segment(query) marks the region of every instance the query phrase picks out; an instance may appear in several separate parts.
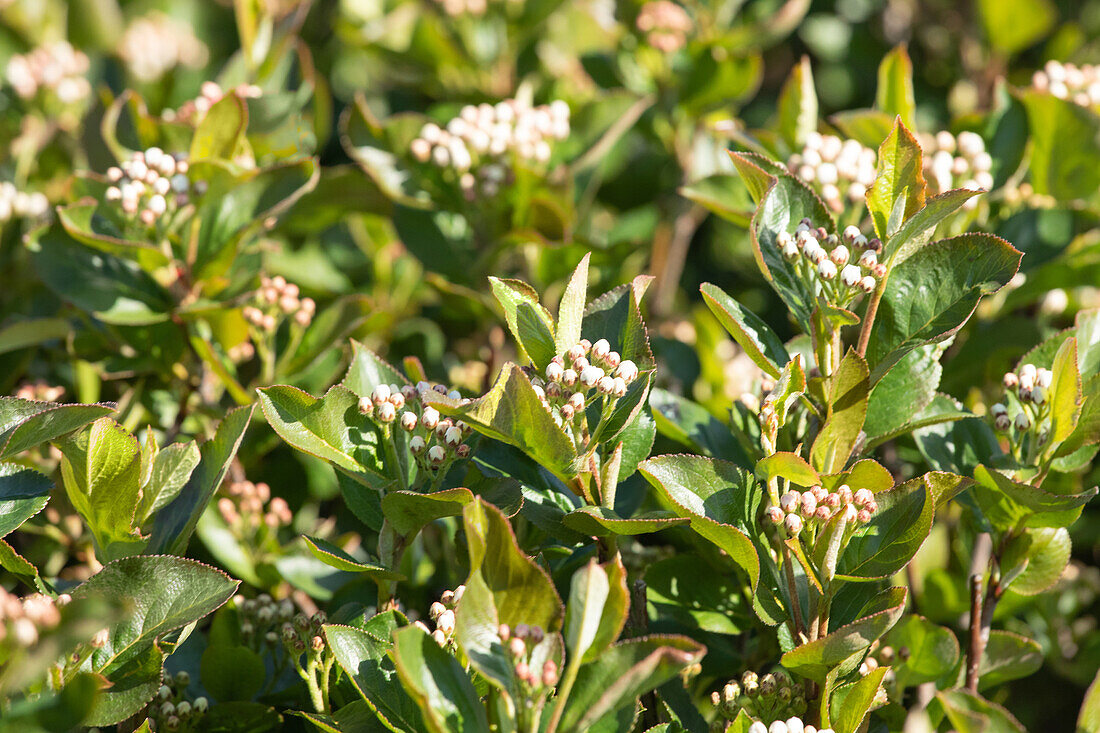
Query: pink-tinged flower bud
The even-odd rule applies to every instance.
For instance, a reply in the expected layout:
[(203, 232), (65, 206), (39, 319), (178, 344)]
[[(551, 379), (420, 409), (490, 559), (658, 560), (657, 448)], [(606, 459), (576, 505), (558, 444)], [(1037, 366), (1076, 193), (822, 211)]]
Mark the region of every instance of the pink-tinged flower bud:
[(990, 407), (990, 413), (995, 417), (1003, 414), (1007, 414), (1007, 407), (1002, 403), (996, 403)]
[(444, 442), (449, 446), (454, 447), (461, 443), (462, 439), (462, 432), (459, 428), (452, 426), (447, 429), (444, 438)]
[(874, 494), (869, 489), (861, 488), (854, 493), (853, 500), (857, 506), (865, 506), (870, 503), (874, 502)]
[(860, 256), (858, 264), (861, 267), (868, 269), (875, 267), (878, 263), (877, 254), (871, 250), (864, 250)]
[(1003, 414), (997, 415), (994, 421), (995, 428), (1001, 432), (1007, 432), (1012, 425), (1012, 421), (1007, 414)]
[(859, 268), (854, 265), (846, 265), (841, 272), (841, 280), (846, 287), (854, 287), (858, 285), (862, 278), (862, 274)]
[(869, 510), (865, 508), (858, 511), (857, 516), (857, 521), (861, 524), (866, 524), (872, 519), (873, 513)]
[(459, 458), (464, 459), (468, 457), (470, 453), (470, 445), (463, 443), (458, 446), (455, 450), (456, 456)]
[(571, 363), (576, 361), (579, 359), (584, 357), (586, 350), (583, 345), (578, 343), (571, 347), (566, 353), (566, 360)]
[(823, 280), (830, 281), (834, 279), (837, 275), (837, 266), (830, 260), (821, 260), (818, 266), (818, 271), (820, 276)]
[(853, 493), (849, 486), (844, 483), (837, 488), (836, 492), (840, 499), (844, 503), (850, 503), (853, 499)]
[(497, 633), (502, 642), (508, 642), (511, 635), (511, 631), (510, 627), (506, 624), (502, 624), (498, 626)]
[(436, 620), (442, 615), (445, 610), (447, 610), (443, 603), (437, 601), (432, 603), (429, 609), (429, 616), (432, 620)]
[(425, 449), (426, 443), (423, 437), (419, 436), (415, 436), (410, 440), (409, 447), (413, 455), (420, 455)]
[(578, 374), (574, 369), (570, 368), (564, 370), (561, 381), (563, 385), (571, 387), (575, 384), (578, 378)]
[(615, 351), (610, 351), (603, 360), (609, 369), (613, 370), (619, 366), (621, 362), (621, 355)]
[(887, 265), (881, 262), (871, 267), (871, 274), (877, 279), (881, 279), (885, 277), (887, 273)]
[(829, 492), (819, 485), (814, 485), (809, 488), (809, 490), (814, 496), (818, 503), (823, 502), (827, 496), (828, 496)]
[(1036, 384), (1044, 389), (1048, 389), (1051, 387), (1053, 378), (1053, 373), (1050, 369), (1040, 368), (1036, 372)]
[(767, 508), (766, 515), (770, 521), (775, 524), (781, 524), (783, 521), (785, 516), (783, 511), (780, 507), (772, 506)]
[(875, 278), (869, 275), (862, 278), (859, 283), (859, 289), (868, 294), (874, 292), (877, 284)]
[(1019, 383), (1019, 378), (1014, 372), (1007, 372), (1003, 378), (1003, 383), (1006, 389), (1013, 389), (1017, 387)]
[(584, 369), (588, 368), (590, 364), (589, 360), (584, 356), (580, 356), (572, 362), (572, 367), (574, 371), (578, 372), (578, 374), (583, 373)]
[(840, 496), (836, 493), (829, 493), (821, 503), (823, 505), (835, 510), (839, 508), (843, 503)]
[(627, 393), (627, 385), (624, 379), (620, 377), (614, 377), (614, 386), (612, 394), (616, 398), (621, 398)]
[(873, 238), (867, 242), (866, 248), (871, 251), (878, 253), (882, 251), (883, 246), (881, 240), (878, 238)]
[(383, 423), (392, 423), (396, 416), (396, 411), (393, 405), (388, 402), (383, 402), (382, 404), (378, 405), (376, 414), (379, 420)]
[(373, 403), (368, 397), (360, 398), (358, 405), (359, 409), (362, 414), (369, 415), (373, 413)]
[(610, 351), (610, 343), (605, 339), (599, 339), (592, 345), (591, 352), (594, 359), (604, 359)]
[(621, 377), (628, 385), (637, 378), (639, 371), (635, 363), (630, 360), (624, 360), (618, 367), (616, 371), (616, 376)]
[(839, 245), (831, 251), (829, 256), (831, 261), (839, 267), (847, 264), (850, 258), (850, 253), (847, 247), (843, 245)]
[(797, 514), (788, 514), (784, 520), (784, 527), (787, 533), (792, 536), (797, 536), (803, 530), (803, 519)]
[(597, 384), (597, 390), (602, 394), (613, 394), (615, 387), (615, 378), (610, 376), (603, 376)]
[(445, 635), (449, 635), (454, 632), (455, 626), (455, 615), (454, 611), (449, 609), (442, 612), (436, 621), (438, 630), (442, 631)]
[(562, 378), (564, 372), (564, 368), (561, 363), (551, 362), (547, 367), (545, 372), (547, 380), (551, 382), (559, 382)]
[(804, 492), (801, 496), (801, 511), (803, 516), (808, 519), (813, 516), (818, 506), (818, 502), (815, 496), (810, 492)]
[(395, 408), (399, 410), (403, 408), (405, 404), (405, 399), (404, 395), (400, 390), (396, 388), (396, 385), (391, 385), (391, 393), (388, 400)]
[(556, 663), (552, 660), (547, 660), (543, 665), (542, 682), (545, 687), (553, 687), (559, 682), (559, 672)]
[(1029, 402), (1032, 398), (1032, 385), (1022, 381), (1018, 393), (1019, 399), (1023, 402)]
[(436, 445), (428, 449), (428, 458), (431, 463), (438, 466), (444, 462), (446, 458), (446, 453), (443, 447)]
[(1046, 403), (1047, 399), (1047, 392), (1042, 386), (1036, 386), (1031, 392), (1031, 400), (1037, 405), (1042, 405)]
[(843, 238), (850, 243), (853, 243), (861, 234), (861, 233), (858, 227), (853, 225), (848, 225), (843, 232)]
[(573, 419), (575, 415), (575, 411), (571, 404), (567, 403), (560, 408), (559, 413), (561, 417), (564, 421), (569, 422)]
[(439, 412), (434, 408), (429, 406), (424, 409), (420, 418), (420, 423), (423, 428), (430, 430), (435, 429), (439, 422), (440, 418)]
[(414, 158), (421, 163), (427, 163), (431, 157), (432, 147), (428, 141), (421, 138), (416, 138), (410, 144), (410, 150)]
[(572, 406), (575, 412), (580, 412), (584, 410), (585, 406), (585, 401), (584, 394), (577, 392), (570, 396), (569, 401), (570, 406)]
[(435, 435), (439, 440), (443, 440), (445, 437), (449, 428), (453, 427), (453, 422), (448, 418), (444, 418), (440, 420), (435, 429)]
[(594, 387), (605, 375), (603, 369), (595, 366), (586, 366), (580, 373), (580, 382), (586, 389)]
[(263, 323), (263, 329), (269, 331), (273, 331), (276, 327), (276, 320), (275, 315), (269, 314), (264, 316)]
[(431, 638), (441, 647), (445, 645), (446, 641), (446, 637), (443, 631), (437, 629), (431, 633)]
[(797, 512), (801, 503), (801, 494), (794, 491), (788, 491), (780, 497), (780, 506), (784, 512)]
[(559, 399), (562, 395), (562, 388), (560, 384), (556, 382), (550, 382), (545, 389), (546, 396), (550, 399)]
[(388, 400), (391, 393), (389, 385), (385, 384), (378, 384), (371, 393), (371, 398), (375, 405), (380, 405)]
[(845, 513), (845, 520), (850, 524), (855, 522), (858, 515), (858, 511), (854, 505), (850, 504), (845, 504), (843, 510)]
[(830, 519), (832, 515), (830, 508), (826, 506), (819, 506), (815, 512), (815, 518), (821, 521), (826, 521)]
[(518, 627), (516, 630), (517, 634), (510, 639), (509, 646), (509, 650), (512, 656), (516, 658), (523, 657), (526, 653), (526, 642), (518, 636)]

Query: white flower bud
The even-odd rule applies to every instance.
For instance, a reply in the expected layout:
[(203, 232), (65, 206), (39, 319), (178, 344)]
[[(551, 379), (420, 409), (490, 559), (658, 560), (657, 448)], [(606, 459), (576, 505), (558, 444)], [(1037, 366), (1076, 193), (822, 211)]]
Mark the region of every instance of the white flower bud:
[(462, 431), (458, 427), (452, 426), (446, 429), (444, 437), (444, 442), (449, 446), (453, 447), (462, 442)]
[(614, 377), (614, 385), (612, 395), (616, 398), (621, 398), (627, 393), (627, 385), (624, 379), (620, 377)]
[(872, 268), (878, 264), (877, 255), (873, 250), (864, 250), (861, 254), (859, 260), (859, 266), (868, 269)]
[(608, 376), (603, 376), (597, 384), (597, 390), (602, 394), (608, 395), (609, 394), (613, 394), (615, 390), (615, 378)]
[(875, 278), (869, 275), (862, 278), (859, 284), (860, 289), (866, 293), (870, 293), (874, 291), (877, 284)]
[(380, 421), (387, 424), (393, 422), (396, 416), (396, 409), (390, 402), (382, 402), (378, 407), (376, 414)]
[(850, 287), (856, 286), (862, 278), (862, 274), (858, 266), (852, 265), (846, 265), (841, 272), (841, 279), (845, 286)]
[(604, 359), (610, 351), (610, 343), (605, 339), (599, 339), (591, 346), (591, 352), (594, 358), (599, 359)]
[(1031, 426), (1031, 422), (1026, 413), (1025, 412), (1021, 412), (1016, 415), (1014, 422), (1017, 429), (1021, 431), (1027, 431)]
[(839, 245), (833, 249), (829, 256), (831, 261), (837, 265), (838, 267), (846, 265), (850, 258), (850, 254), (848, 248), (843, 245)]
[(822, 260), (818, 265), (818, 271), (821, 278), (828, 281), (834, 279), (837, 274), (837, 266), (830, 260)]
[(562, 384), (569, 387), (573, 386), (576, 382), (578, 378), (577, 372), (574, 369), (570, 368), (564, 370), (561, 381)]
[(409, 444), (409, 448), (414, 455), (418, 455), (422, 453), (426, 446), (425, 439), (421, 436), (413, 436)]
[(547, 367), (545, 373), (547, 379), (551, 382), (557, 382), (561, 381), (564, 372), (564, 368), (562, 364), (555, 362), (551, 362)]
[(639, 371), (635, 363), (631, 360), (624, 360), (618, 367), (615, 373), (618, 377), (622, 378), (625, 383), (629, 384), (635, 380), (638, 376)]
[(377, 405), (387, 402), (391, 394), (390, 386), (386, 384), (379, 384), (373, 389), (371, 396), (373, 402)]
[(1051, 388), (1053, 377), (1053, 371), (1043, 368), (1036, 369), (1036, 382), (1037, 386), (1047, 389)]
[(577, 392), (570, 396), (569, 400), (569, 404), (573, 407), (574, 411), (578, 413), (584, 410), (585, 402), (584, 394)]
[(433, 465), (438, 465), (444, 462), (446, 457), (446, 453), (443, 447), (438, 445), (434, 445), (428, 451), (428, 458)]
[(586, 388), (590, 388), (596, 385), (604, 376), (604, 370), (598, 367), (589, 365), (581, 371), (580, 378), (581, 384)]
[(404, 411), (401, 416), (401, 425), (403, 429), (409, 432), (415, 430), (418, 424), (419, 420), (416, 414), (411, 411)]
[(851, 243), (856, 243), (857, 238), (861, 236), (861, 233), (858, 227), (853, 225), (850, 225), (845, 228), (843, 235), (844, 239)]

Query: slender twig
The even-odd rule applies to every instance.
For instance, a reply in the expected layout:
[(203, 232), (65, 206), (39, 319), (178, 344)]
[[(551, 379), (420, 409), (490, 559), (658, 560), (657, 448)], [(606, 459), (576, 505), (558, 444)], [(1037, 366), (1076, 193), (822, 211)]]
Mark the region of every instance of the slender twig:
[(800, 602), (796, 581), (791, 563), (792, 561), (792, 555), (788, 546), (784, 543), (782, 548), (784, 569), (789, 588), (791, 606), (795, 630), (795, 640), (799, 642), (799, 638), (804, 632), (804, 622), (802, 618)]
[(966, 679), (966, 688), (973, 693), (977, 693), (980, 663), (984, 650), (984, 639), (981, 631), (982, 625), (982, 594), (983, 584), (981, 575), (975, 574), (970, 577), (970, 641), (967, 660)]
[(869, 342), (871, 331), (877, 314), (877, 310), (889, 276), (889, 271), (887, 271), (887, 275), (880, 280), (868, 304), (862, 324), (857, 348), (857, 352), (861, 357), (865, 357)]

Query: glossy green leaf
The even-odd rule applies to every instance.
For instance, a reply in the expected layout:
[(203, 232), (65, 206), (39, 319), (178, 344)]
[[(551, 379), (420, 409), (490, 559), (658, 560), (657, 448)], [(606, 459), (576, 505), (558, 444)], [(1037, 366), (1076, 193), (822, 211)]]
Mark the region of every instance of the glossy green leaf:
[(858, 529), (841, 555), (837, 570), (838, 575), (848, 578), (871, 579), (888, 578), (906, 566), (920, 548), (930, 532), (935, 513), (935, 501), (923, 478), (916, 478), (890, 490), (876, 493), (878, 508), (869, 523)]
[(251, 700), (262, 688), (267, 674), (264, 662), (260, 655), (246, 646), (225, 644), (209, 644), (203, 653), (200, 662), (201, 682), (206, 691), (219, 702)]
[(864, 429), (870, 439), (900, 431), (934, 400), (942, 372), (942, 367), (939, 362), (940, 348), (935, 345), (928, 345), (913, 350), (900, 359), (874, 386), (870, 392)]
[(619, 515), (613, 510), (603, 507), (583, 506), (565, 515), (562, 520), (567, 527), (583, 534), (596, 537), (615, 536), (629, 536), (647, 534), (673, 527), (688, 524), (689, 520), (674, 515), (668, 512), (659, 512), (645, 513), (627, 518)]
[(427, 524), (441, 518), (461, 515), (465, 507), (476, 500), (469, 488), (453, 488), (426, 494), (403, 490), (387, 492), (382, 499), (382, 511), (388, 522), (400, 536), (413, 537)]
[(926, 184), (922, 168), (922, 152), (915, 138), (899, 118), (890, 134), (878, 149), (878, 166), (876, 180), (866, 194), (867, 205), (876, 234), (883, 242), (887, 241), (898, 231), (904, 223), (925, 206)]
[(800, 487), (808, 487), (822, 483), (821, 478), (817, 471), (798, 454), (786, 452), (777, 452), (760, 460), (755, 466), (755, 474), (761, 481), (766, 482), (777, 477), (782, 478)]
[(783, 343), (764, 322), (716, 286), (706, 282), (700, 288), (705, 302), (719, 321), (757, 366), (773, 377), (778, 378), (783, 367), (791, 360)]
[(464, 669), (452, 655), (442, 649), (425, 631), (415, 626), (408, 626), (394, 632), (394, 661), (402, 684), (419, 706), (427, 729), (436, 733), (448, 733), (465, 730), (488, 730), (488, 722), (484, 706)]
[(1061, 577), (1070, 560), (1072, 547), (1069, 532), (1065, 527), (1026, 529), (1028, 538), (1027, 563), (1022, 573), (1015, 578), (1009, 587), (1013, 592), (1028, 596), (1037, 595), (1053, 586)]
[(1081, 413), (1081, 405), (1083, 400), (1081, 378), (1078, 368), (1077, 339), (1072, 337), (1065, 340), (1055, 356), (1052, 367), (1053, 376), (1049, 398), (1051, 405), (1051, 417), (1050, 440), (1054, 443), (1059, 443), (1070, 437), (1075, 428)]
[(949, 723), (962, 733), (980, 732), (985, 733), (1024, 733), (1025, 729), (1006, 709), (975, 694), (963, 689), (936, 692), (935, 701), (943, 710)]
[(53, 484), (48, 477), (36, 471), (7, 463), (0, 463), (0, 537), (6, 536), (43, 509), (49, 500), (49, 493)]
[(908, 658), (897, 662), (894, 667), (898, 682), (902, 687), (935, 681), (954, 669), (960, 656), (960, 647), (954, 633), (949, 629), (916, 615), (905, 615), (884, 638), (884, 643), (896, 649), (906, 648), (909, 652)]
[(916, 129), (916, 102), (913, 84), (913, 69), (912, 62), (904, 45), (900, 45), (885, 55), (878, 68), (878, 84), (876, 98), (876, 108), (881, 111), (899, 119), (908, 130)]
[(818, 103), (809, 56), (803, 56), (798, 64), (794, 66), (781, 91), (778, 102), (778, 125), (779, 131), (790, 148), (797, 150), (803, 147), (809, 134), (817, 130), (818, 118)]
[(845, 685), (834, 691), (830, 707), (830, 724), (836, 733), (856, 733), (863, 721), (868, 716), (888, 667), (879, 667), (850, 685)]
[(631, 283), (619, 286), (593, 300), (586, 306), (582, 326), (582, 335), (593, 343), (602, 338), (607, 339), (613, 350), (617, 350), (623, 360), (632, 360), (642, 372), (650, 370), (656, 366), (640, 309), (641, 299), (653, 278), (645, 275), (635, 277)]
[(694, 452), (713, 457), (719, 457), (731, 461), (744, 469), (751, 469), (752, 465), (744, 447), (738, 443), (729, 426), (722, 423), (704, 407), (687, 399), (655, 387), (651, 392), (649, 401), (658, 431), (662, 435), (688, 447)]
[(885, 242), (881, 262), (892, 263), (897, 259), (905, 259), (926, 243), (937, 226), (961, 208), (970, 199), (982, 192), (968, 189), (954, 189), (927, 198), (923, 207), (904, 222), (900, 228)]
[(142, 494), (137, 513), (138, 520), (144, 520), (176, 498), (200, 462), (201, 454), (197, 445), (193, 440), (185, 443), (176, 443), (166, 446), (158, 452), (149, 469), (149, 476), (142, 486)]
[(555, 334), (555, 349), (557, 354), (563, 354), (580, 341), (583, 316), (587, 299), (590, 253), (586, 253), (573, 272), (558, 307), (558, 319)]
[(351, 339), (352, 357), (342, 385), (360, 398), (370, 397), (376, 387), (382, 384), (404, 386), (410, 383), (401, 372), (383, 360), (356, 340)]
[(991, 630), (985, 645), (979, 670), (979, 689), (993, 688), (1012, 680), (1030, 676), (1039, 670), (1043, 663), (1043, 653), (1039, 644), (1032, 640), (1011, 632), (999, 630)]
[(313, 555), (326, 564), (338, 570), (349, 572), (364, 573), (368, 577), (380, 579), (401, 580), (404, 576), (373, 563), (359, 561), (332, 543), (320, 538), (303, 536), (303, 540)]
[(112, 412), (114, 406), (106, 404), (63, 404), (30, 401), (12, 397), (0, 397), (0, 459), (11, 458), (24, 451), (73, 432)]
[(1028, 527), (1065, 527), (1073, 523), (1080, 514), (1084, 505), (1097, 495), (1098, 489), (1094, 487), (1084, 492), (1072, 494), (1056, 494), (1044, 489), (1014, 481), (995, 470), (979, 465), (974, 472), (974, 477), (977, 482), (973, 490), (973, 495), (986, 516), (995, 527), (1002, 529), (1010, 529), (1023, 519)]
[(162, 683), (162, 670), (165, 654), (153, 646), (144, 646), (141, 651), (115, 669), (109, 676), (109, 684), (97, 697), (91, 711), (82, 722), (86, 725), (99, 726), (108, 726), (117, 724), (136, 714), (152, 700)]
[(826, 419), (811, 448), (811, 462), (820, 471), (830, 473), (842, 470), (853, 453), (863, 428), (868, 408), (869, 392), (869, 375), (867, 363), (854, 351), (849, 351), (841, 361), (839, 368), (830, 376), (826, 384)]

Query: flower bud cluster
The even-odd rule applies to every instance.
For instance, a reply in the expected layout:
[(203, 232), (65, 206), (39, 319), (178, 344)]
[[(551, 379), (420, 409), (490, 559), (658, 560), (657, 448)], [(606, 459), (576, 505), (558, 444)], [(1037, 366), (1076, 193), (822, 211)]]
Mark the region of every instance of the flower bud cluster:
[(719, 691), (712, 692), (711, 700), (717, 709), (720, 720), (734, 720), (742, 710), (751, 718), (780, 722), (806, 712), (807, 704), (803, 687), (795, 683), (783, 669), (760, 676), (754, 671), (746, 671), (739, 680), (731, 680)]
[(21, 399), (33, 401), (44, 401), (51, 402), (58, 401), (65, 393), (65, 388), (60, 386), (51, 386), (42, 380), (38, 380), (34, 382), (26, 382), (20, 385), (15, 392), (14, 396)]
[(359, 410), (383, 425), (398, 427), (407, 437), (407, 446), (421, 468), (429, 471), (444, 470), (457, 458), (464, 459), (470, 455), (470, 446), (464, 441), (474, 432), (466, 423), (443, 417), (425, 398), (433, 392), (464, 403), (468, 402), (457, 390), (450, 390), (444, 385), (421, 381), (414, 385), (379, 384), (370, 395), (359, 400)]
[(162, 116), (169, 121), (182, 121), (197, 124), (203, 120), (211, 108), (229, 94), (234, 94), (242, 99), (262, 97), (262, 90), (258, 85), (243, 83), (229, 90), (223, 90), (221, 86), (213, 81), (204, 81), (201, 86), (199, 96), (182, 104), (177, 110), (165, 110)]
[(240, 532), (255, 532), (262, 525), (274, 530), (292, 523), (293, 515), (286, 501), (281, 497), (272, 497), (269, 485), (263, 482), (257, 483), (243, 480), (230, 482), (223, 487), (224, 494), (218, 501), (218, 509), (224, 521), (233, 529)]
[(625, 395), (629, 386), (639, 375), (639, 369), (631, 359), (624, 360), (618, 352), (612, 350), (607, 339), (600, 339), (593, 343), (583, 338), (563, 354), (554, 357), (544, 371), (545, 379), (536, 374), (532, 375), (531, 381), (539, 398), (549, 407), (557, 423), (567, 428), (567, 434), (579, 426), (582, 435), (589, 435), (586, 408), (595, 400), (603, 398), (603, 414), (610, 410), (618, 399)]
[[(956, 136), (947, 131), (941, 131), (934, 135), (921, 134), (919, 140), (923, 153), (924, 173), (936, 194), (959, 188), (971, 190), (992, 190), (994, 182), (991, 172), (992, 158), (985, 148), (984, 140), (977, 133), (965, 131)], [(969, 198), (962, 208), (971, 210), (976, 207), (978, 198)]]
[(209, 700), (202, 696), (190, 699), (186, 692), (190, 684), (190, 674), (184, 670), (174, 675), (166, 674), (163, 679), (163, 683), (144, 711), (151, 730), (158, 731), (185, 731), (195, 729), (195, 724), (208, 712), (210, 705)]
[(845, 201), (855, 204), (861, 204), (867, 191), (876, 179), (876, 152), (854, 140), (842, 140), (835, 136), (813, 132), (808, 136), (802, 151), (791, 156), (788, 162), (790, 172), (813, 186), (833, 211), (843, 211)]
[(776, 246), (794, 269), (812, 295), (836, 306), (847, 306), (859, 293), (871, 293), (886, 274), (886, 265), (877, 260), (882, 251), (882, 242), (876, 238), (869, 239), (854, 226), (847, 227), (840, 238), (821, 227), (814, 227), (809, 218), (803, 218), (793, 234), (781, 230), (776, 237)]
[(829, 492), (819, 485), (815, 485), (803, 492), (792, 490), (785, 493), (780, 497), (780, 505), (767, 507), (766, 513), (767, 519), (789, 537), (797, 537), (807, 528), (815, 535), (818, 529), (838, 514), (845, 513), (849, 527), (869, 522), (878, 509), (874, 494), (869, 489), (861, 488), (853, 492), (849, 486), (841, 485), (833, 492)]
[(262, 594), (254, 599), (246, 599), (240, 595), (234, 597), (234, 606), (240, 615), (241, 623), (240, 630), (242, 641), (254, 650), (275, 649), (281, 645), (294, 660), (305, 652), (321, 653), (325, 648), (322, 626), (328, 621), (325, 613), (321, 610), (310, 616), (300, 612), (295, 613), (294, 605), (288, 598), (277, 602), (267, 594)]
[(29, 648), (37, 643), (41, 634), (58, 626), (61, 620), (60, 609), (70, 598), (66, 594), (56, 599), (43, 594), (35, 594), (21, 598), (0, 587), (0, 645), (9, 644), (14, 648)]
[(206, 192), (205, 182), (192, 183), (188, 176), (189, 164), (184, 153), (168, 154), (156, 146), (143, 151), (136, 151), (130, 159), (108, 169), (106, 177), (110, 185), (105, 194), (107, 201), (117, 202), (126, 216), (137, 219), (146, 226), (151, 227), (166, 216), (170, 219), (176, 211), (190, 203), (192, 196)]
[(453, 175), (466, 198), (472, 201), (476, 196), (493, 197), (514, 178), (515, 163), (545, 165), (551, 157), (553, 141), (566, 139), (570, 132), (570, 109), (564, 101), (556, 100), (550, 104), (535, 107), (514, 98), (495, 104), (467, 105), (443, 127), (433, 123), (425, 124), (418, 137), (410, 143), (410, 153), (420, 163), (431, 164)]
[[(859, 676), (866, 676), (873, 672), (881, 667), (892, 667), (899, 663), (904, 663), (909, 657), (909, 651), (907, 647), (902, 647), (896, 650), (891, 646), (881, 644), (881, 640), (876, 640), (872, 645), (869, 653), (859, 667)], [(889, 669), (884, 677), (883, 682), (888, 685), (893, 682), (895, 675), (893, 669)]]
[(829, 728), (819, 729), (810, 724), (804, 723), (800, 717), (793, 716), (785, 721), (777, 720), (768, 725), (761, 721), (754, 721), (748, 729), (748, 733), (833, 733), (833, 729)]
[(179, 64), (195, 70), (207, 64), (209, 54), (207, 46), (194, 34), (191, 25), (160, 12), (154, 12), (135, 20), (128, 26), (120, 41), (118, 52), (134, 77), (143, 82), (154, 82)]
[(89, 69), (89, 60), (86, 54), (76, 49), (66, 41), (58, 41), (40, 46), (24, 55), (16, 54), (9, 59), (5, 71), (5, 78), (21, 99), (32, 99), (45, 90), (51, 91), (62, 104), (68, 105), (80, 102), (89, 97), (93, 89), (85, 76)]
[(277, 328), (280, 317), (291, 317), (298, 326), (306, 327), (310, 324), (316, 311), (316, 303), (309, 297), (300, 297), (299, 287), (280, 276), (271, 277), (261, 276), (261, 288), (256, 291), (253, 298), (254, 304), (245, 306), (242, 311), (244, 318), (255, 327), (264, 331), (272, 332)]
[(48, 215), (50, 207), (47, 197), (42, 192), (28, 192), (18, 191), (12, 182), (0, 182), (0, 224), (15, 218), (42, 219)]
[(990, 412), (997, 430), (1008, 435), (1013, 443), (1020, 444), (1027, 435), (1035, 438), (1039, 447), (1047, 441), (1050, 413), (1050, 392), (1053, 381), (1053, 371), (1043, 368), (1037, 368), (1031, 363), (1021, 365), (1019, 372), (1007, 372), (1003, 378), (1003, 386), (1015, 400), (1006, 400), (1010, 404), (998, 403), (991, 406)]
[(512, 628), (503, 623), (496, 630), (500, 641), (514, 667), (516, 676), (521, 684), (521, 690), (529, 700), (539, 699), (553, 690), (560, 680), (560, 670), (556, 662), (547, 658), (540, 667), (532, 664), (532, 650), (545, 639), (545, 632), (541, 627), (519, 624)]
[(1100, 105), (1100, 67), (1088, 64), (1079, 67), (1073, 64), (1051, 60), (1046, 63), (1043, 69), (1035, 72), (1032, 79), (1032, 87), (1041, 92), (1048, 92), (1058, 98), (1071, 101), (1080, 106), (1092, 108)]
[(645, 35), (646, 43), (664, 53), (674, 53), (685, 46), (688, 34), (693, 30), (692, 20), (684, 8), (670, 0), (651, 0), (643, 5), (637, 17), (636, 28)]
[(446, 647), (453, 639), (456, 621), (455, 610), (465, 591), (465, 585), (460, 585), (453, 590), (447, 590), (441, 595), (440, 600), (433, 603), (429, 610), (429, 618), (434, 622), (435, 630), (429, 630), (428, 626), (422, 622), (417, 622), (424, 630), (429, 632), (433, 639), (442, 647)]

